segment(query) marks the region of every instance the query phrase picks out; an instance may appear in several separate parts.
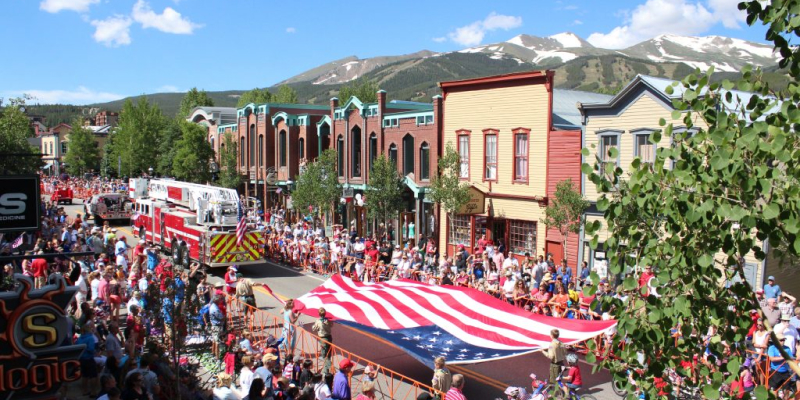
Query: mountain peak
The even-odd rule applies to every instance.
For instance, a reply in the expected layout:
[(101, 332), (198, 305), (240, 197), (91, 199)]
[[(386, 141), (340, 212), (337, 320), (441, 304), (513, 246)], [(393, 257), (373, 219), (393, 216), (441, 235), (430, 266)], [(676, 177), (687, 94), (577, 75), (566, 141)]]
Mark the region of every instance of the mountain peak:
[(584, 47), (584, 41), (580, 37), (575, 34), (571, 32), (564, 32), (549, 36), (548, 38), (555, 40), (561, 44), (565, 48), (575, 48)]

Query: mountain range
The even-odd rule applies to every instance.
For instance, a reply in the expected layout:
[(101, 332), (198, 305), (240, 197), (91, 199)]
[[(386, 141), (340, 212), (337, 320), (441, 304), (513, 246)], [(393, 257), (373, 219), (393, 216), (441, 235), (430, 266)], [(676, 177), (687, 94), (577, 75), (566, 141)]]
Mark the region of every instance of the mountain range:
[[(522, 34), (502, 42), (471, 47), (455, 51), (439, 53), (426, 50), (404, 55), (375, 57), (362, 59), (352, 56), (329, 62), (279, 82), (270, 89), (286, 84), (295, 88), (302, 103), (326, 104), (330, 98), (337, 95), (339, 87), (360, 78), (375, 80), (381, 88), (387, 91), (390, 99), (428, 101), (439, 92), (437, 82), (462, 79), (536, 69), (554, 69), (556, 87), (607, 93), (614, 93), (639, 73), (679, 80), (697, 68), (704, 70), (714, 66), (716, 79), (737, 77), (742, 67), (748, 64), (765, 68), (767, 80), (780, 90), (787, 82), (784, 75), (776, 68), (780, 55), (773, 53), (772, 46), (719, 36), (695, 37), (691, 36), (661, 35), (622, 50), (598, 48), (570, 31), (546, 37), (539, 37)], [(153, 102), (158, 104), (167, 115), (175, 115), (183, 93), (158, 93), (146, 95)], [(208, 93), (218, 106), (235, 106), (242, 89)], [(102, 109), (119, 110), (126, 99), (91, 105)], [(37, 107), (39, 114), (47, 114), (46, 106)], [(48, 119), (47, 124), (52, 126), (60, 122)], [(198, 82), (197, 86), (202, 88), (203, 82)]]

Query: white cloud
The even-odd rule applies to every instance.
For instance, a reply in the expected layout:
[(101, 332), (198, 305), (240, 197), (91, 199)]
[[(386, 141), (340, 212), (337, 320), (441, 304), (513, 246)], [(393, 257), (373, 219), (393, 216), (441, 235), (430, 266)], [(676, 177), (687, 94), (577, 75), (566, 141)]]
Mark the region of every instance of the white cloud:
[(579, 8), (575, 5), (569, 5), (562, 8), (565, 10), (576, 10)]
[(687, 0), (648, 0), (643, 4), (639, 5), (632, 13), (623, 12), (624, 18), (624, 24), (616, 27), (607, 33), (593, 32), (586, 40), (595, 46), (605, 48), (625, 48), (640, 42), (662, 34), (695, 35), (705, 32), (717, 23), (722, 23), (725, 27), (732, 28), (739, 27), (739, 23), (744, 20), (744, 14), (737, 9), (738, 0), (708, 0), (708, 6), (699, 1)]
[(117, 100), (126, 97), (119, 94), (94, 91), (84, 86), (80, 86), (75, 90), (30, 90), (10, 91), (2, 93), (4, 97), (19, 97), (23, 93), (31, 95), (34, 99), (29, 103), (50, 104), (69, 104), (80, 105)]
[(296, 28), (292, 27), (288, 27), (287, 29), (286, 27), (286, 32), (289, 33), (294, 33), (296, 32)]
[(148, 3), (143, 0), (138, 0), (133, 8), (132, 14), (133, 20), (141, 24), (143, 28), (154, 28), (165, 33), (182, 34), (192, 34), (194, 30), (202, 26), (192, 22), (170, 7), (166, 7), (160, 15), (154, 12)]
[(575, 25), (581, 25), (584, 23), (580, 20), (576, 20), (578, 19), (574, 20), (572, 24)]
[(123, 45), (127, 45), (131, 44), (130, 29), (132, 22), (130, 18), (116, 15), (103, 20), (92, 20), (90, 24), (96, 28), (93, 38), (98, 42), (110, 47), (117, 47)]
[(449, 33), (448, 36), (453, 42), (466, 46), (472, 46), (480, 44), (487, 32), (501, 29), (508, 30), (522, 26), (522, 18), (520, 17), (503, 15), (492, 12), (484, 20), (475, 22), (471, 24), (458, 28), (454, 31)]
[(84, 12), (88, 11), (90, 5), (99, 3), (101, 0), (43, 0), (40, 4), (40, 9), (50, 13), (57, 13), (63, 10), (66, 10), (80, 12)]
[(177, 86), (171, 85), (163, 85), (155, 90), (157, 94), (158, 93), (170, 93), (181, 92), (181, 91)]
[(446, 41), (447, 39), (447, 37), (436, 37), (432, 38), (432, 40), (437, 43), (442, 43)]

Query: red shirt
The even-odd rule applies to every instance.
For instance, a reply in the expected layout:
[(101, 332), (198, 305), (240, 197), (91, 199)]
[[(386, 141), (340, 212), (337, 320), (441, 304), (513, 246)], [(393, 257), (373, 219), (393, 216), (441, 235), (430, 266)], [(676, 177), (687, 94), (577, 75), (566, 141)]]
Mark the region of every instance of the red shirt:
[(35, 258), (30, 265), (30, 269), (33, 273), (33, 277), (47, 277), (48, 264), (46, 260), (41, 258)]
[(568, 382), (578, 386), (582, 385), (582, 379), (581, 375), (580, 370), (577, 366), (572, 366), (569, 370), (568, 375), (572, 379)]

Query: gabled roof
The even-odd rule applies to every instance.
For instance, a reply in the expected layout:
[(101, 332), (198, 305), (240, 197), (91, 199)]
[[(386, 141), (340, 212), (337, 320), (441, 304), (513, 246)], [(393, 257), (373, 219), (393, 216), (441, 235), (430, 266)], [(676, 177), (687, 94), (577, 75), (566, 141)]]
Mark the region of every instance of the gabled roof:
[(586, 102), (597, 103), (609, 101), (613, 96), (609, 95), (590, 92), (562, 89), (553, 89), (553, 98), (552, 111), (553, 117), (552, 122), (553, 128), (566, 129), (579, 129), (581, 126), (581, 114), (577, 107), (578, 103)]

